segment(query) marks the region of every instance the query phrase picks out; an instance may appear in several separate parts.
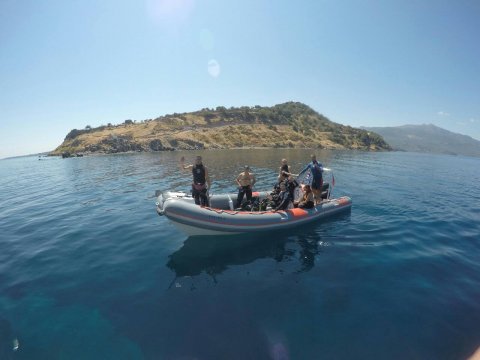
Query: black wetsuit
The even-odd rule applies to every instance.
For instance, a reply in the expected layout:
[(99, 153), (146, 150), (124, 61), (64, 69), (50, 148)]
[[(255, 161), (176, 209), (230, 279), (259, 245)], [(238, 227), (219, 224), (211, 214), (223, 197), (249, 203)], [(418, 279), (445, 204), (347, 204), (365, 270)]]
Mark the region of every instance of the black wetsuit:
[(295, 195), (294, 196), (295, 188), (299, 186), (298, 182), (295, 180), (291, 180), (293, 181), (287, 181), (286, 187), (287, 185), (287, 190), (289, 193), (292, 200), (294, 199)]
[(206, 195), (207, 189), (205, 184), (206, 182), (206, 172), (203, 164), (195, 164), (192, 169), (193, 178), (192, 191), (192, 195), (195, 200), (195, 204), (203, 206), (209, 206), (207, 194)]
[(290, 193), (287, 191), (283, 191), (285, 192), (280, 192), (279, 197), (279, 203), (276, 207), (275, 210), (286, 210), (292, 200), (291, 201)]
[(280, 183), (278, 182), (276, 183), (275, 183), (272, 190), (270, 194), (271, 198), (272, 207), (276, 208), (275, 207), (279, 204), (280, 187)]
[(240, 186), (238, 190), (237, 200), (236, 204), (236, 208), (239, 208), (241, 205), (244, 195), (246, 195), (247, 201), (251, 201), (252, 199), (252, 189), (250, 185), (246, 185), (248, 186)]

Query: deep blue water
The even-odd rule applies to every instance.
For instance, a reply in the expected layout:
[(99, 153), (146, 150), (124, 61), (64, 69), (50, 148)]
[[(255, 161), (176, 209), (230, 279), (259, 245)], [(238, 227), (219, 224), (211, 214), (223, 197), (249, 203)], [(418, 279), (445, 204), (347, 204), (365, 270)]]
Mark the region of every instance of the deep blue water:
[[(334, 170), (336, 181), (335, 194), (353, 197), (352, 211), (317, 224), (287, 232), (251, 236), (186, 238), (168, 220), (155, 214), (155, 189), (189, 190), (190, 175), (179, 170), (178, 161), (183, 154), (192, 161), (196, 153), (171, 152), (63, 159), (28, 157), (0, 161), (0, 319), (0, 358), (8, 336), (19, 338), (20, 348), (12, 357), (18, 359), (466, 359), (480, 344), (480, 158), (403, 153), (317, 152), (317, 157)], [(234, 176), (248, 163), (258, 176), (258, 189), (268, 189), (275, 178), (281, 157), (286, 157), (295, 172), (308, 160), (309, 150), (235, 150), (202, 152), (214, 182), (213, 191), (234, 191)]]

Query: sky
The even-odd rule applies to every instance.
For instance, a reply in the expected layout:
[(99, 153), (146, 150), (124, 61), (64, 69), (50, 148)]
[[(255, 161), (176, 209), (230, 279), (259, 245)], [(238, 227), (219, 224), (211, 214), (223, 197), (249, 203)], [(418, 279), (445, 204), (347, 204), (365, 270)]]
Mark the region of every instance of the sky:
[(270, 106), (288, 101), (300, 101), (335, 122), (353, 126), (396, 126), (408, 124), (434, 124), (448, 130), (480, 139), (480, 2), (476, 0), (418, 0), (414, 1), (380, 0), (338, 0), (286, 1), (246, 0), (236, 1), (214, 0), (0, 0), (0, 158), (49, 151), (59, 146), (70, 130), (120, 123), (127, 119), (142, 120), (176, 112), (187, 112), (220, 106)]

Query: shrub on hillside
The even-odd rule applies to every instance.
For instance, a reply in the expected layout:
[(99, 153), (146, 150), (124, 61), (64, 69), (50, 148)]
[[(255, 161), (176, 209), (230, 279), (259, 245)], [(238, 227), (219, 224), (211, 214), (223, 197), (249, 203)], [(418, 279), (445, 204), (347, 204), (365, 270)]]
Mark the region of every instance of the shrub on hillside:
[(81, 130), (73, 129), (66, 135), (65, 140), (70, 140), (75, 138), (82, 134), (86, 133), (89, 131), (87, 130)]

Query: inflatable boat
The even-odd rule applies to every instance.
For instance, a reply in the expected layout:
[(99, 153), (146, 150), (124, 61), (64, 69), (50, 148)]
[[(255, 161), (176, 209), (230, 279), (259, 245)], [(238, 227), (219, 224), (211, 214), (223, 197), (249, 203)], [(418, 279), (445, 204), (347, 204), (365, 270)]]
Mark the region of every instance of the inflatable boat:
[[(329, 199), (330, 191), (326, 189), (323, 201), (311, 209), (294, 208), (281, 211), (268, 210), (264, 211), (240, 211), (232, 208), (237, 198), (237, 194), (225, 194), (213, 195), (209, 198), (210, 202), (210, 207), (203, 207), (196, 205), (191, 195), (183, 192), (175, 192), (169, 191), (163, 192), (157, 191), (156, 209), (158, 214), (166, 217), (178, 228), (190, 236), (207, 235), (219, 235), (261, 232), (290, 228), (312, 222), (318, 221), (328, 216), (349, 210), (352, 204), (351, 199), (346, 196), (334, 199)], [(266, 192), (254, 192), (253, 197), (262, 200), (270, 194)]]

